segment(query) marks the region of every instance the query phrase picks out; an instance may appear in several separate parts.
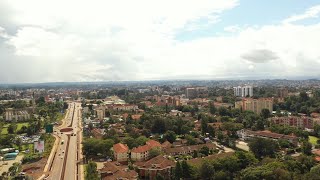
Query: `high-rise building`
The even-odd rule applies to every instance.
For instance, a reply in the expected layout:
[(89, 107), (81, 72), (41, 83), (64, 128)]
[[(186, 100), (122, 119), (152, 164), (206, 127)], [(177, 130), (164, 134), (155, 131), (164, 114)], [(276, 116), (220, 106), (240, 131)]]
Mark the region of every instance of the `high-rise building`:
[(252, 97), (253, 95), (253, 87), (251, 86), (240, 86), (232, 88), (234, 89), (234, 96), (241, 97)]
[(235, 102), (235, 108), (238, 108), (244, 110), (242, 111), (250, 110), (248, 111), (253, 111), (254, 113), (259, 114), (261, 113), (262, 109), (268, 109), (271, 113), (273, 110), (273, 99), (271, 98), (261, 98), (257, 99), (249, 98), (245, 98), (240, 101)]
[(204, 98), (202, 97), (207, 97), (208, 95), (208, 88), (206, 87), (193, 87), (189, 88), (186, 88), (186, 97), (191, 99), (194, 98), (200, 97)]
[(288, 97), (288, 89), (286, 88), (279, 88), (278, 90), (277, 88), (277, 93), (278, 97), (283, 98)]
[(103, 120), (105, 117), (105, 108), (103, 107), (99, 107), (99, 108), (95, 110), (97, 115), (97, 117), (99, 120)]

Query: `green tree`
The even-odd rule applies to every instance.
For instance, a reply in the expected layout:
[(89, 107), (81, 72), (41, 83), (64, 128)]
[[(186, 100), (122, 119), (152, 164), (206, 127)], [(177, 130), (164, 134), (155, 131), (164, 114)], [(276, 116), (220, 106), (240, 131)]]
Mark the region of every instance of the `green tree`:
[(202, 118), (201, 121), (201, 130), (202, 134), (203, 134), (207, 133), (208, 129), (208, 119), (206, 118)]
[(262, 109), (261, 111), (261, 115), (263, 119), (266, 119), (270, 117), (270, 113), (269, 109)]
[(145, 144), (149, 139), (144, 136), (139, 136), (136, 140), (136, 144), (139, 146), (141, 146)]
[(151, 158), (155, 157), (161, 154), (161, 149), (159, 147), (156, 147), (152, 148), (149, 152), (150, 159)]
[(209, 110), (211, 114), (215, 114), (216, 113), (216, 109), (214, 105), (214, 102), (210, 102), (209, 105)]
[(215, 137), (215, 130), (210, 124), (207, 129), (207, 131), (211, 137)]
[(215, 173), (215, 169), (211, 162), (207, 160), (205, 160), (202, 164), (199, 171), (200, 177), (205, 180), (209, 180), (213, 179)]
[(186, 135), (185, 138), (187, 140), (187, 144), (190, 145), (195, 145), (196, 143), (196, 141), (194, 137), (190, 135)]
[(166, 125), (164, 120), (159, 118), (156, 118), (153, 125), (151, 130), (153, 133), (157, 133), (161, 134), (165, 132), (166, 130)]
[[(130, 149), (135, 148), (133, 147), (138, 147), (139, 145), (136, 140), (137, 139), (135, 139), (131, 137), (125, 137), (123, 140), (124, 143), (127, 144)], [(143, 143), (142, 145), (144, 145)]]
[(174, 171), (174, 179), (179, 180), (180, 180), (181, 177), (182, 179), (183, 174), (181, 165), (179, 161), (177, 161)]
[(7, 129), (9, 134), (14, 134), (16, 132), (17, 126), (15, 123), (11, 123), (8, 128), (9, 129)]
[(172, 143), (176, 140), (176, 136), (175, 132), (168, 130), (170, 131), (167, 131), (164, 135), (164, 139), (170, 142), (171, 143)]
[(182, 177), (188, 179), (192, 177), (192, 169), (187, 163), (184, 159), (181, 163), (182, 175)]
[(92, 138), (88, 139), (86, 139), (83, 143), (83, 151), (86, 156), (95, 156), (99, 154), (101, 154), (101, 156), (104, 156), (111, 155), (111, 151), (110, 150), (114, 143), (114, 141), (110, 139), (103, 140)]
[(87, 166), (86, 165), (86, 170), (85, 179), (88, 180), (98, 180), (100, 179), (99, 176), (97, 169), (97, 164), (95, 162), (91, 161), (90, 160)]
[(199, 153), (204, 154), (206, 156), (210, 155), (209, 154), (210, 149), (206, 146), (203, 146), (199, 151)]
[(311, 155), (312, 153), (312, 144), (307, 141), (304, 141), (302, 147), (302, 152), (307, 155)]
[(278, 149), (279, 149), (278, 144), (274, 141), (269, 139), (261, 138), (253, 138), (249, 143), (250, 150), (254, 153), (256, 157), (260, 159), (264, 157), (269, 156), (273, 157)]

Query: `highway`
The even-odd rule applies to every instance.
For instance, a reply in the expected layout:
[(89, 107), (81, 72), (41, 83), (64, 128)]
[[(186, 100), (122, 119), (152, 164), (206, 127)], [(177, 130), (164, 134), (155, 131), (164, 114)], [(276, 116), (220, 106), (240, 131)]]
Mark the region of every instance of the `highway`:
[(63, 123), (59, 128), (55, 129), (56, 133), (60, 139), (59, 143), (54, 156), (52, 165), (51, 166), (49, 176), (45, 179), (55, 180), (59, 179), (64, 180), (79, 180), (84, 178), (81, 175), (83, 174), (79, 172), (78, 162), (80, 157), (82, 157), (80, 153), (81, 153), (81, 149), (79, 149), (81, 141), (79, 134), (81, 134), (81, 127), (79, 127), (81, 123), (81, 103), (69, 103), (69, 105), (67, 113)]

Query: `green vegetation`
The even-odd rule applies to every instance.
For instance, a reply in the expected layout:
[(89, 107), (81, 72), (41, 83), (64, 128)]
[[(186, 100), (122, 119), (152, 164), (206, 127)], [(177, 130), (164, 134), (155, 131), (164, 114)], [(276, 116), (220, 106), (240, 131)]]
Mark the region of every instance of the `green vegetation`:
[(97, 139), (93, 138), (88, 138), (90, 139), (85, 139), (83, 143), (83, 151), (85, 155), (90, 157), (95, 156), (99, 156), (104, 157), (109, 155), (110, 157), (111, 153), (110, 148), (113, 146), (114, 142), (114, 141), (110, 139), (104, 140)]
[(45, 157), (48, 157), (49, 156), (55, 141), (55, 139), (52, 135), (48, 134), (44, 134), (39, 138), (42, 139), (43, 139), (45, 143), (45, 149), (43, 153), (44, 158)]
[(91, 161), (89, 161), (89, 162), (85, 167), (85, 179), (88, 180), (98, 180), (100, 179), (99, 176), (97, 169), (97, 164), (95, 162)]
[(318, 143), (316, 142), (320, 139), (314, 136), (308, 136), (309, 138), (309, 142), (313, 145), (317, 145)]

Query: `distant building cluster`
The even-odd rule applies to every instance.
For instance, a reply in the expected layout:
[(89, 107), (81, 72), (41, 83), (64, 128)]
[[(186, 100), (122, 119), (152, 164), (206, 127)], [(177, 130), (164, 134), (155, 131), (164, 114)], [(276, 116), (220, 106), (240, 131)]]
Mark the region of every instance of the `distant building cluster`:
[(207, 96), (208, 91), (208, 87), (188, 87), (190, 88), (186, 88), (186, 97), (191, 99), (199, 97), (203, 97)]
[(257, 114), (260, 114), (262, 111), (262, 109), (268, 109), (270, 113), (271, 112), (273, 111), (273, 99), (271, 98), (261, 98), (257, 99), (249, 98), (245, 98), (240, 101), (235, 102), (235, 108), (236, 108), (240, 109), (244, 111), (249, 110), (247, 111), (252, 111)]
[(234, 89), (234, 96), (239, 97), (252, 97), (253, 95), (253, 87), (251, 86), (240, 86), (232, 88)]

